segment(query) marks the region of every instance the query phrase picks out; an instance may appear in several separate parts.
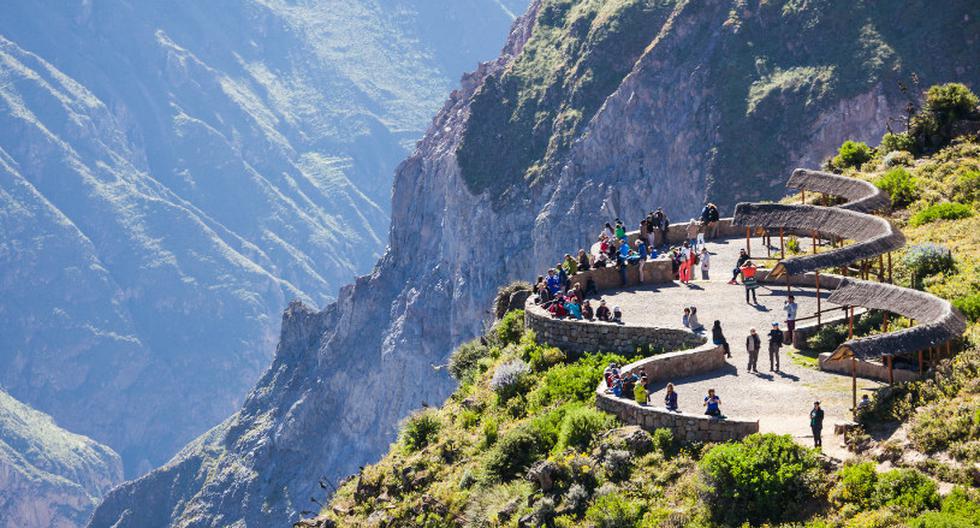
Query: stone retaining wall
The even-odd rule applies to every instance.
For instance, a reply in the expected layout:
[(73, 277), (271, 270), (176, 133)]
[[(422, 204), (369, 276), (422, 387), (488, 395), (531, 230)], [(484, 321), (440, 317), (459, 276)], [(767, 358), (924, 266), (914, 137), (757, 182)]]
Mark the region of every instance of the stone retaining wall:
[[(641, 266), (643, 273), (643, 283), (650, 284), (660, 284), (672, 282), (673, 274), (671, 261), (665, 257), (654, 260), (650, 260), (626, 267), (626, 286), (631, 286), (641, 284), (640, 277)], [(578, 273), (572, 276), (570, 280), (570, 284), (580, 283), (584, 289), (590, 276), (596, 284), (597, 290), (602, 291), (617, 289), (624, 287), (617, 267), (600, 268)]]
[[(683, 441), (709, 441), (716, 442), (739, 439), (759, 431), (759, 422), (728, 417), (721, 419), (709, 417), (702, 414), (688, 414), (669, 411), (664, 408), (650, 405), (641, 405), (631, 399), (618, 398), (605, 392), (605, 385), (602, 381), (597, 389), (596, 407), (614, 415), (625, 423), (637, 425), (650, 431), (660, 428), (669, 428), (676, 438)], [(706, 344), (692, 349), (652, 356), (623, 367), (624, 372), (643, 370), (651, 383), (668, 381), (672, 379), (718, 370), (725, 365), (724, 348), (711, 344)]]
[[(888, 382), (889, 375), (887, 366), (881, 362), (858, 360), (855, 367), (856, 376), (864, 378)], [(819, 354), (818, 360), (820, 369), (851, 376), (851, 360), (828, 361), (832, 353), (828, 352)], [(918, 371), (901, 368), (893, 368), (892, 375), (895, 383), (900, 383), (914, 381), (920, 379)]]
[(534, 331), (540, 340), (567, 352), (578, 353), (599, 351), (632, 354), (639, 348), (655, 350), (678, 350), (702, 344), (705, 339), (688, 330), (569, 319), (553, 319), (547, 311), (534, 303), (532, 298), (525, 303), (525, 326)]

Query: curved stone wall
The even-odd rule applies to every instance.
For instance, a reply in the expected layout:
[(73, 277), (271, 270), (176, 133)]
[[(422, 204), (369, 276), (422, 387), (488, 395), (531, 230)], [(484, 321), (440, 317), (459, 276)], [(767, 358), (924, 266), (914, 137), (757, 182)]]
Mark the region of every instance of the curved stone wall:
[(547, 311), (535, 304), (532, 297), (525, 304), (525, 326), (534, 331), (540, 340), (567, 352), (578, 353), (601, 351), (625, 354), (634, 354), (638, 348), (656, 350), (676, 350), (701, 345), (706, 340), (689, 330), (569, 319), (553, 319)]
[[(596, 407), (615, 415), (625, 423), (634, 424), (651, 431), (660, 428), (669, 428), (676, 438), (683, 441), (710, 441), (715, 442), (739, 439), (759, 431), (759, 421), (727, 417), (722, 419), (709, 417), (704, 415), (673, 412), (655, 405), (642, 405), (631, 399), (618, 398), (605, 392), (605, 384), (601, 382), (596, 391)], [(683, 377), (715, 371), (725, 366), (724, 349), (709, 343), (692, 349), (652, 356), (622, 367), (624, 372), (643, 370), (651, 383), (664, 382)]]

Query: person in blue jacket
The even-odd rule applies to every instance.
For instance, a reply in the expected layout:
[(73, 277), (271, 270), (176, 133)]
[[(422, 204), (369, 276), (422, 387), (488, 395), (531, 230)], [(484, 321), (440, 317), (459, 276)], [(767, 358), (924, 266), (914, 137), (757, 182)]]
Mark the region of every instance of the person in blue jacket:
[(666, 409), (671, 411), (678, 412), (679, 409), (678, 404), (678, 397), (676, 392), (672, 383), (668, 383), (666, 388), (666, 392), (664, 400)]

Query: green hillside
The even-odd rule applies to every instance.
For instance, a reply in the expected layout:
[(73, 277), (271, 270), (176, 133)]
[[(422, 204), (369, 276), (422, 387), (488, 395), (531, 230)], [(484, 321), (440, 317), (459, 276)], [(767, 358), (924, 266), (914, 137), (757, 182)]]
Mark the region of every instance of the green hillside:
[(678, 442), (666, 428), (649, 433), (622, 424), (594, 407), (594, 390), (609, 361), (626, 362), (632, 359), (599, 352), (571, 358), (524, 329), (522, 311), (510, 311), (483, 337), (459, 347), (447, 367), (461, 385), (442, 407), (423, 409), (404, 421), (399, 439), (384, 458), (344, 483), (316, 520), (300, 522), (301, 526), (417, 526), (446, 527), (537, 526), (652, 527), (661, 526), (960, 527), (980, 526), (980, 293), (980, 214), (980, 142), (955, 137), (976, 117), (977, 102), (967, 90), (948, 85), (928, 92), (908, 134), (886, 137), (878, 148), (848, 143), (828, 165), (836, 170), (872, 181), (890, 193), (895, 204), (890, 217), (908, 236), (909, 247), (896, 256), (896, 283), (923, 289), (953, 301), (971, 321), (958, 357), (943, 362), (929, 379), (879, 391), (871, 407), (859, 417), (864, 428), (847, 439), (853, 457), (841, 465), (795, 443), (791, 437), (765, 434), (722, 444)]

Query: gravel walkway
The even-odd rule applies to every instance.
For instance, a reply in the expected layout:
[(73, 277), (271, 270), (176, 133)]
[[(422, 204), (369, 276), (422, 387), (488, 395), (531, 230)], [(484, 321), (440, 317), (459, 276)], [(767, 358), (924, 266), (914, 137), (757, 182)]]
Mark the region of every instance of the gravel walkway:
[[(787, 294), (785, 287), (761, 286), (757, 291), (759, 306), (746, 304), (744, 287), (727, 284), (744, 239), (731, 239), (708, 243), (712, 272), (710, 281), (695, 280), (689, 287), (678, 283), (656, 287), (632, 288), (601, 296), (610, 306), (621, 305), (626, 324), (644, 324), (680, 328), (684, 307), (696, 305), (700, 321), (706, 328), (706, 337), (710, 338), (710, 327), (715, 319), (720, 321), (733, 355), (724, 369), (703, 375), (673, 380), (682, 411), (701, 414), (703, 396), (713, 387), (722, 400), (722, 410), (728, 416), (760, 420), (760, 431), (791, 435), (804, 445), (812, 446), (812, 436), (809, 427), (809, 412), (815, 400), (821, 401), (825, 414), (823, 435), (825, 453), (843, 459), (848, 454), (840, 445), (842, 439), (833, 437), (833, 423), (850, 419), (851, 381), (849, 377), (821, 371), (794, 363), (790, 357), (791, 347), (782, 347), (780, 371), (770, 373), (766, 337), (773, 321), (778, 321), (785, 332), (783, 304)], [(763, 341), (758, 363), (759, 374), (746, 372), (747, 358), (744, 343), (750, 327), (755, 327)], [(792, 291), (799, 306), (798, 316), (803, 317), (816, 311), (815, 289), (793, 287)], [(877, 381), (858, 379), (859, 393), (881, 387)], [(650, 401), (655, 405), (662, 404), (665, 382), (656, 386)], [(752, 239), (753, 254), (766, 254), (760, 239)], [(823, 291), (820, 296), (826, 299), (830, 293)], [(824, 301), (824, 309), (834, 306)]]

